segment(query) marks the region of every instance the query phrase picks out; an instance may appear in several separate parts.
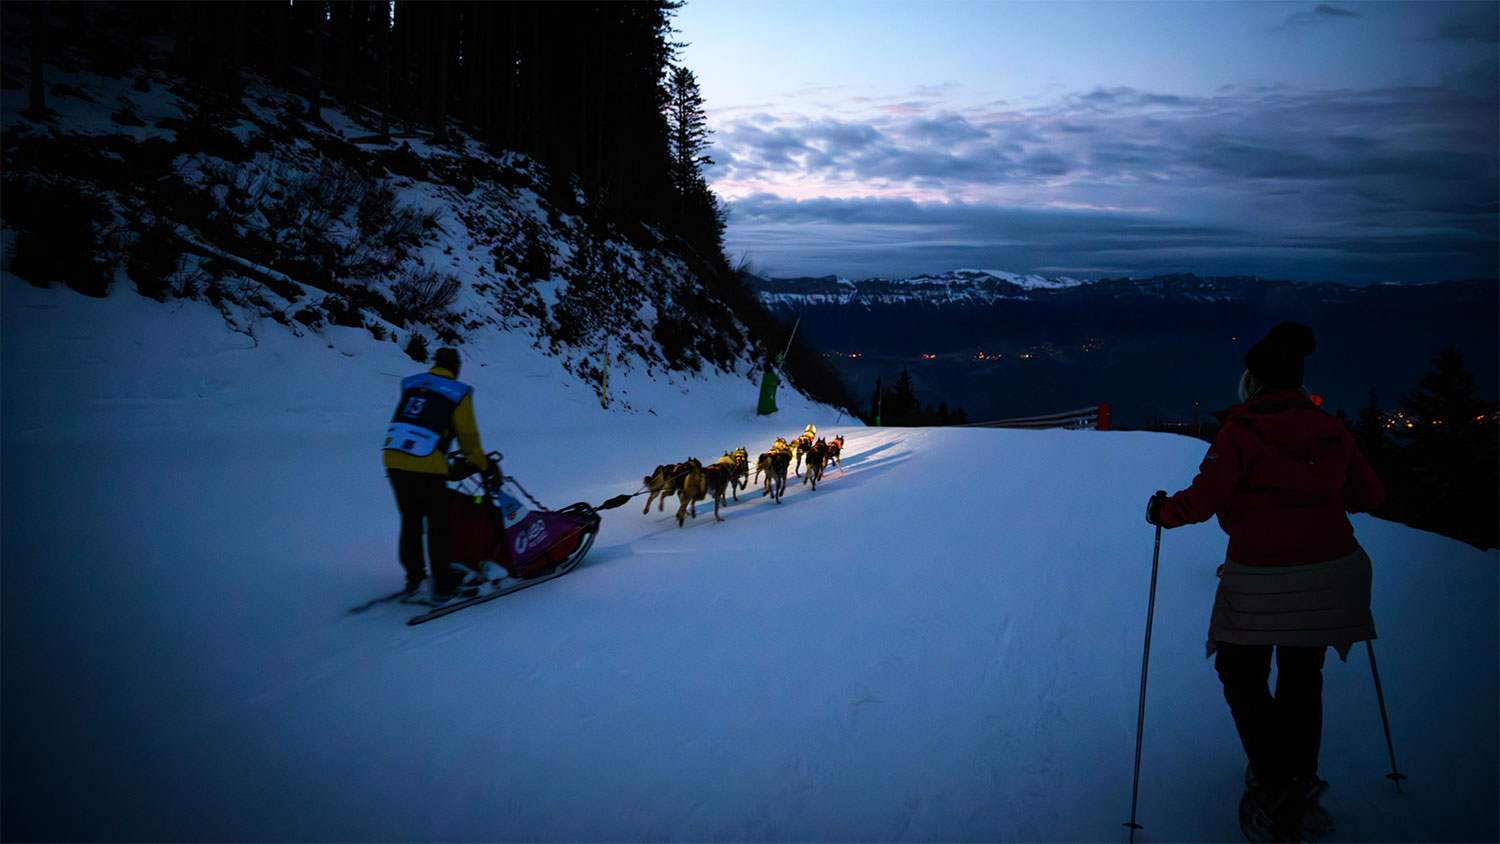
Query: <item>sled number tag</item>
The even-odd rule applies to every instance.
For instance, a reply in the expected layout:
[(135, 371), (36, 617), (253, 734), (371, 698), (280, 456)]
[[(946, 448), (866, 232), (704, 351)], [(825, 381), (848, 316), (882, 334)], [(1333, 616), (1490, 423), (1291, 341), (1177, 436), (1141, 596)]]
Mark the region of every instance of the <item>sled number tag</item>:
[(496, 504), (501, 508), (504, 527), (508, 529), (520, 522), (525, 516), (531, 512), (521, 501), (502, 488), (495, 498)]

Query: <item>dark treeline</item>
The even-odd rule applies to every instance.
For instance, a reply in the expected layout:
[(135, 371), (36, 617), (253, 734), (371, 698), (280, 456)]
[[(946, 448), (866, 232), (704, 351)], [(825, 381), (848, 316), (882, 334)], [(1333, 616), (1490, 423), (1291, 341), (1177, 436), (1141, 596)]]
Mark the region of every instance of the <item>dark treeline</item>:
[(935, 407), (929, 403), (924, 405), (917, 396), (913, 382), (907, 370), (903, 369), (891, 386), (883, 386), (882, 379), (877, 378), (871, 396), (868, 413), (861, 415), (862, 420), (871, 425), (896, 426), (941, 426), (966, 424), (968, 420), (966, 412), (961, 408), (951, 411), (946, 401), (942, 401)]
[(681, 4), (672, 0), (632, 2), (466, 2), (397, 0), (393, 2), (192, 2), (123, 4), (122, 10), (150, 28), (172, 35), (176, 68), (197, 87), (206, 106), (232, 106), (244, 93), (244, 75), (249, 69), (306, 98), (308, 121), (321, 122), (321, 105), (332, 98), (378, 116), (385, 137), (421, 134), (442, 145), (457, 122), (486, 145), (530, 155), (554, 173), (576, 178), (592, 205), (612, 218), (655, 222), (722, 262), (723, 213), (700, 175), (708, 133), (693, 73), (674, 66), (671, 15)]
[(1497, 402), (1480, 398), (1474, 378), (1451, 348), (1433, 362), (1433, 368), (1398, 401), (1400, 411), (1382, 410), (1378, 393), (1372, 388), (1369, 403), (1349, 425), (1357, 443), (1387, 487), (1387, 500), (1374, 515), (1448, 536), (1488, 549), (1500, 546), (1500, 426), (1497, 422)]

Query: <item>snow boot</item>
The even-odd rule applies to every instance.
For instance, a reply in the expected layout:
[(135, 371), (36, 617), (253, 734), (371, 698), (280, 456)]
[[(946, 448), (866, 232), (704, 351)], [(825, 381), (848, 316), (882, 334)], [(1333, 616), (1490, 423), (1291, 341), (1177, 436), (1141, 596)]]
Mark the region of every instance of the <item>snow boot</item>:
[(499, 589), (509, 587), (521, 579), (515, 577), (506, 569), (497, 562), (487, 560), (482, 563), (479, 583), (482, 589), (486, 587), (493, 589)]
[(450, 569), (453, 575), (461, 585), (477, 585), (485, 581), (485, 579), (479, 570), (457, 562), (451, 562)]
[(1329, 784), (1315, 776), (1294, 778), (1286, 789), (1285, 810), (1288, 819), (1295, 818), (1295, 833), (1299, 841), (1315, 842), (1324, 839), (1334, 831), (1333, 818), (1318, 800), (1329, 790)]
[(1258, 796), (1256, 789), (1247, 788), (1243, 793), (1239, 803), (1239, 823), (1241, 830), (1247, 841), (1259, 844), (1266, 842), (1284, 842), (1292, 840), (1283, 835), (1277, 827), (1261, 801), (1262, 795)]
[(1248, 766), (1245, 774), (1246, 790), (1240, 802), (1240, 823), (1247, 840), (1254, 842), (1318, 842), (1333, 832), (1332, 816), (1317, 802), (1330, 786), (1315, 776), (1294, 778), (1277, 789), (1263, 788), (1256, 778), (1252, 768)]

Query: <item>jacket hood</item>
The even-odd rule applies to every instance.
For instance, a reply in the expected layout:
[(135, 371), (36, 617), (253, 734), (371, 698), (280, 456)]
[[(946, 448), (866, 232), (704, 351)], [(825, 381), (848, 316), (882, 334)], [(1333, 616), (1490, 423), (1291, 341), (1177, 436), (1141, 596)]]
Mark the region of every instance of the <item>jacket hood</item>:
[(1299, 391), (1286, 390), (1264, 394), (1224, 411), (1223, 423), (1227, 425), (1242, 425), (1255, 432), (1258, 438), (1268, 446), (1304, 463), (1309, 474), (1321, 476), (1327, 473), (1329, 482), (1336, 479), (1341, 483), (1352, 443), (1341, 421), (1321, 410)]

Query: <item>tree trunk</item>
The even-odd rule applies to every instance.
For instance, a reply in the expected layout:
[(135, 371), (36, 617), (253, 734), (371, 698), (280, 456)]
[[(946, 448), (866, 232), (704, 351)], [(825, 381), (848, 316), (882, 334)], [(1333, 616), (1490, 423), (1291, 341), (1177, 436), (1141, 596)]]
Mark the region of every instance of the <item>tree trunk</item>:
[(322, 37), (324, 26), (325, 7), (323, 3), (313, 3), (313, 13), (310, 20), (311, 54), (310, 76), (308, 91), (308, 104), (307, 119), (311, 122), (321, 126), (324, 122), (321, 116), (322, 98)]
[[(175, 30), (173, 61), (177, 71), (184, 74), (190, 72), (193, 63), (194, 3), (181, 1), (174, 4)], [(38, 3), (39, 11), (44, 4)]]
[(237, 1), (233, 7), (231, 30), (228, 34), (232, 45), (229, 55), (229, 66), (227, 70), (227, 87), (229, 95), (237, 105), (242, 103), (244, 92), (244, 80), (243, 71), (247, 33), (247, 20), (246, 3)]
[(405, 84), (406, 65), (409, 60), (409, 51), (407, 45), (411, 11), (405, 2), (399, 0), (395, 3), (391, 34), (392, 48), (390, 71), (391, 77), (391, 108), (394, 113), (401, 113), (407, 104)]
[(337, 97), (348, 97), (350, 51), (353, 5), (347, 0), (336, 0), (329, 4), (330, 16), (331, 53), (332, 59), (329, 76), (329, 89)]
[(517, 56), (517, 28), (519, 20), (516, 11), (516, 3), (510, 3), (507, 8), (508, 18), (507, 45), (504, 60), (505, 85), (507, 91), (504, 118), (504, 146), (508, 149), (516, 149), (518, 142), (516, 126), (518, 112), (517, 103), (519, 92), (519, 82), (516, 64)]
[(543, 148), (543, 83), (545, 76), (540, 33), (541, 32), (539, 4), (532, 4), (530, 8), (529, 32), (531, 47), (529, 56), (531, 68), (526, 81), (529, 89), (529, 110), (528, 118), (531, 130), (530, 147), (529, 152), (535, 154)]
[(384, 4), (376, 3), (377, 18), (375, 22), (379, 32), (379, 58), (381, 117), (381, 133), (383, 143), (389, 143), (390, 137), (391, 86), (391, 22), (387, 8)]
[(604, 160), (605, 139), (608, 133), (606, 126), (609, 105), (614, 98), (611, 94), (609, 84), (609, 61), (610, 47), (608, 36), (601, 25), (599, 36), (597, 83), (595, 87), (595, 95), (597, 99), (597, 114), (594, 129), (594, 153), (593, 170), (600, 197), (608, 197), (608, 180), (605, 173)]
[(265, 10), (268, 35), (268, 47), (270, 54), (271, 80), (278, 85), (285, 85), (287, 77), (287, 56), (286, 37), (288, 17), (291, 13), (291, 7), (279, 4), (267, 4), (257, 10)]
[(446, 125), (448, 92), (449, 56), (451, 21), (451, 3), (446, 0), (435, 0), (439, 8), (437, 20), (436, 49), (430, 64), (434, 71), (435, 88), (431, 104), (432, 114), (433, 142), (438, 143), (446, 143), (448, 139)]
[(463, 58), (466, 81), (465, 86), (465, 102), (467, 119), (482, 131), (487, 128), (487, 106), (490, 96), (485, 83), (489, 51), (481, 47), (484, 26), (490, 18), (489, 9), (485, 3), (475, 3), (466, 7), (466, 25), (464, 29)]
[(47, 3), (43, 2), (36, 2), (33, 7), (34, 12), (31, 37), (30, 88), (30, 101), (27, 115), (33, 119), (42, 119), (46, 117), (44, 69)]

